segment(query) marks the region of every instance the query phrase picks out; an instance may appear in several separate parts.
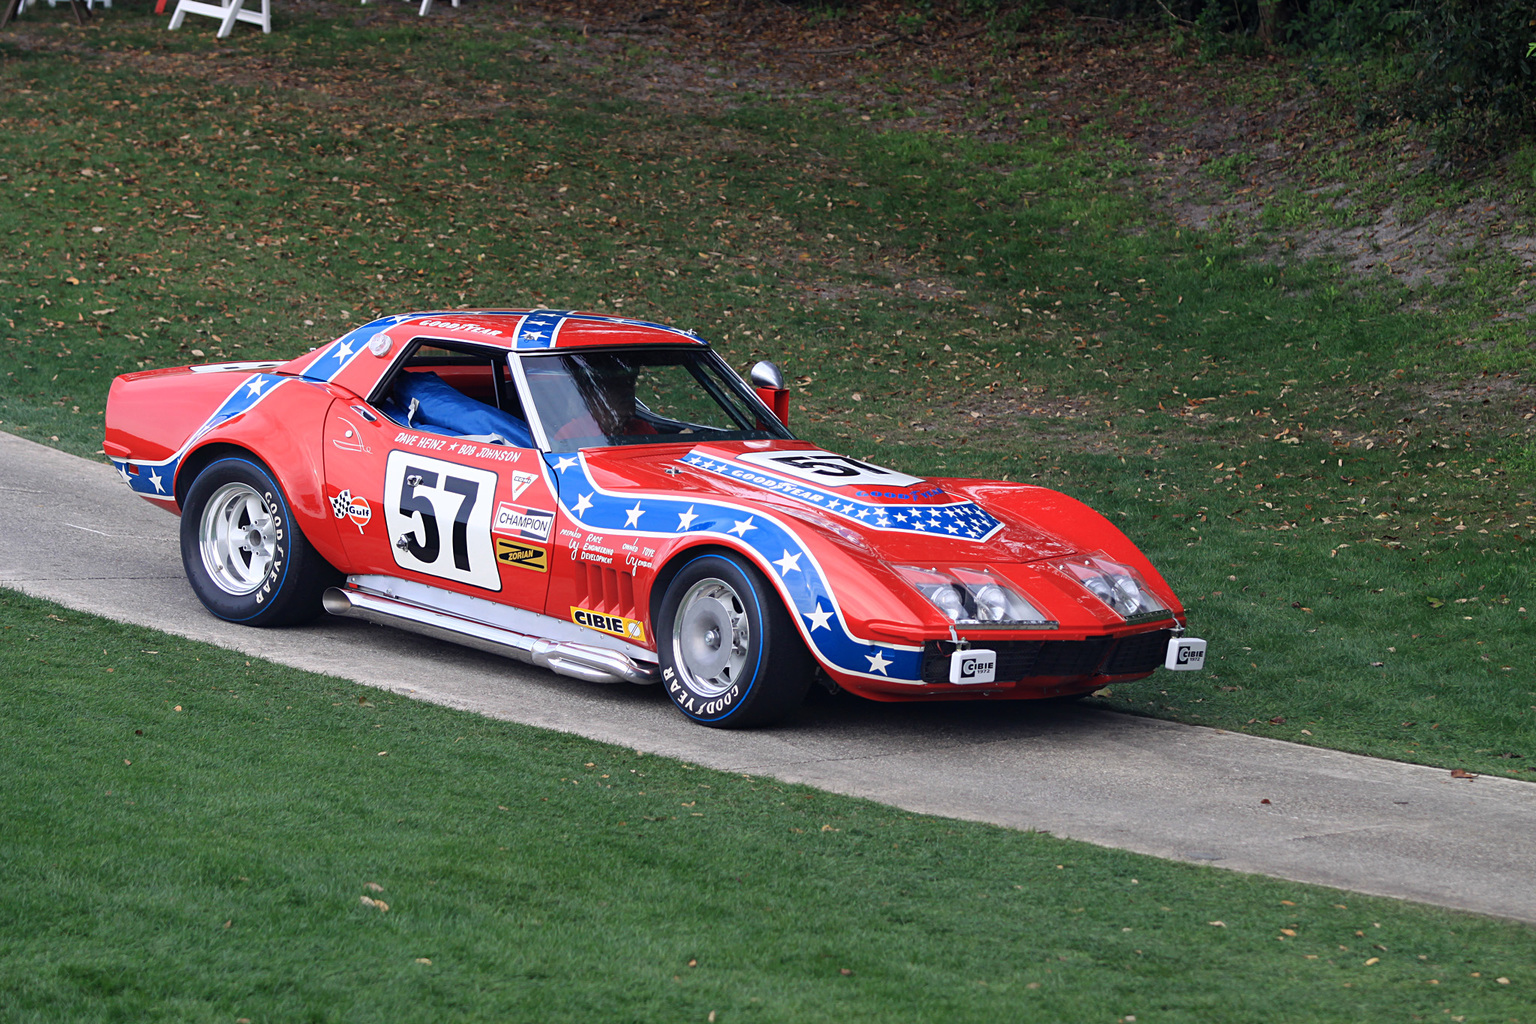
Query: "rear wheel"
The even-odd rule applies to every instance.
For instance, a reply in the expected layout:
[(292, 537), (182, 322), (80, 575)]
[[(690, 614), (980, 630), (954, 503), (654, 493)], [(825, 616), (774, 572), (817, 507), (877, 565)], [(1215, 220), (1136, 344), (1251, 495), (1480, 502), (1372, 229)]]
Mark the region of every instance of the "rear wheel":
[(339, 580), (339, 574), (317, 552), (294, 523), (286, 498), (268, 470), (252, 458), (228, 457), (209, 464), (196, 476), (183, 505), (180, 533), (183, 562), (192, 589), (208, 610), (222, 619), (254, 626), (284, 625), (313, 618), (321, 612), (321, 597), (325, 589)]
[(757, 569), (729, 555), (699, 555), (684, 565), (668, 586), (657, 618), (659, 655), (664, 686), (677, 709), (701, 724), (727, 728), (760, 725), (781, 719), (802, 702), (815, 667), (785, 607)]

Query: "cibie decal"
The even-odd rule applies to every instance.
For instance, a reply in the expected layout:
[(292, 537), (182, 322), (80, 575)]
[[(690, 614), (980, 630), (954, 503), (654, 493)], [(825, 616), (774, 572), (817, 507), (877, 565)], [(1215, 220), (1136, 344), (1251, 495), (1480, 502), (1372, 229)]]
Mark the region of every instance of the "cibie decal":
[(635, 643), (645, 643), (645, 632), (642, 622), (620, 616), (607, 614), (572, 606), (571, 611), (571, 619), (579, 625), (623, 638)]
[(517, 507), (511, 504), (503, 502), (498, 504), (492, 527), (492, 532), (505, 535), (527, 537), (543, 541), (548, 540), (554, 520), (554, 513), (550, 511)]
[(346, 518), (353, 522), (362, 534), (365, 524), (371, 521), (372, 513), (371, 505), (365, 498), (353, 496), (348, 488), (330, 499), (334, 514), (337, 519)]
[(749, 452), (735, 456), (738, 460), (829, 487), (858, 486), (876, 486), (909, 487), (923, 482), (922, 478), (905, 474), (846, 456), (819, 450), (787, 452)]
[(511, 473), (511, 490), (513, 499), (517, 500), (521, 495), (538, 477), (535, 473), (519, 470)]
[(495, 556), (499, 562), (541, 572), (547, 572), (548, 566), (547, 549), (538, 545), (525, 544), (503, 538), (495, 538)]

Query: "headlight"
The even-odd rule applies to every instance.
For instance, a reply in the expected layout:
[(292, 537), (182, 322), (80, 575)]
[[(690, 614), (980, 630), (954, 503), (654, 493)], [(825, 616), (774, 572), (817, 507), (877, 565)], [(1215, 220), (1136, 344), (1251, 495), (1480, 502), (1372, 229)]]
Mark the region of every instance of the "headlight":
[(908, 566), (893, 566), (899, 573), (951, 622), (960, 625), (976, 625), (1036, 628), (1054, 626), (1027, 599), (991, 573), (984, 570), (960, 568), (943, 569)]
[(1050, 564), (1058, 570), (1071, 577), (1122, 618), (1152, 617), (1168, 611), (1167, 606), (1149, 590), (1134, 569), (1113, 561), (1101, 554), (1071, 556), (1054, 560)]

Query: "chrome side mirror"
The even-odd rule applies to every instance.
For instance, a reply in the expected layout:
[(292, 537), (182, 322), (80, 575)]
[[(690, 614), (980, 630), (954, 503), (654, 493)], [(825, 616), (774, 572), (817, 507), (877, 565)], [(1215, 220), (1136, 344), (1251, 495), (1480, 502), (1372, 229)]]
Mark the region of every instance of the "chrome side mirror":
[(779, 367), (773, 362), (764, 360), (756, 363), (750, 371), (750, 379), (754, 387), (778, 390), (785, 387), (783, 375)]
[(769, 408), (784, 426), (788, 427), (789, 415), (789, 392), (784, 383), (784, 379), (780, 368), (771, 361), (760, 361), (751, 368), (750, 379), (758, 396)]

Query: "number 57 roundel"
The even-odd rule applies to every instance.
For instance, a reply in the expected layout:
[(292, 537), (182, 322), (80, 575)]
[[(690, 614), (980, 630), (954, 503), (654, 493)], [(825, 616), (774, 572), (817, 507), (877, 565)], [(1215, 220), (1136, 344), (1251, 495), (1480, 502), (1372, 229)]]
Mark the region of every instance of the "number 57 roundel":
[(385, 515), (393, 557), (399, 567), (495, 591), (502, 589), (490, 532), (496, 477), (494, 472), (396, 450), (388, 458), (385, 481)]

